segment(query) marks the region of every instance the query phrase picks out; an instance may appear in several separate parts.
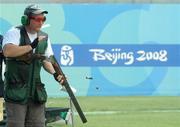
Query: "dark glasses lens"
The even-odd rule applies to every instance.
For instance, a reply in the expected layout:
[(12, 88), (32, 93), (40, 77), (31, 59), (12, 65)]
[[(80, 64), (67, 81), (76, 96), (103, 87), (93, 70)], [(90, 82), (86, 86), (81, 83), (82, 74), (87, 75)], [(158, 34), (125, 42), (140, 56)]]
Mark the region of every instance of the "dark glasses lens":
[(46, 17), (44, 16), (40, 16), (42, 17), (30, 17), (30, 19), (32, 19), (37, 22), (45, 22), (46, 21)]

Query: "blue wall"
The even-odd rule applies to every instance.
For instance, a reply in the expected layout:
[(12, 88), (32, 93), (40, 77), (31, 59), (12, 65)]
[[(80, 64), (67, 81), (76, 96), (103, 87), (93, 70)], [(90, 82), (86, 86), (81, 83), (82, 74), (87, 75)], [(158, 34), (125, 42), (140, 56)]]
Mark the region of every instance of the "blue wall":
[[(62, 65), (62, 68), (67, 76), (71, 85), (77, 89), (77, 95), (84, 96), (123, 95), (171, 95), (180, 96), (180, 15), (180, 5), (172, 4), (41, 4), (40, 6), (48, 10), (49, 12), (46, 23), (50, 25), (49, 27), (42, 29), (48, 33), (52, 42), (55, 54), (61, 65), (62, 53), (62, 47), (68, 44), (73, 50), (74, 60), (72, 65)], [(4, 34), (11, 26), (20, 24), (20, 19), (24, 9), (28, 4), (0, 4), (1, 11), (0, 16), (0, 33)], [(129, 65), (123, 64), (128, 61), (119, 60), (114, 64), (109, 59), (94, 61), (93, 58), (93, 53), (88, 51), (91, 49), (98, 49), (102, 49), (111, 54), (116, 53), (111, 49), (122, 49), (115, 52), (118, 53), (125, 52), (133, 52), (133, 56), (136, 57), (135, 62)], [(53, 77), (44, 71), (42, 71), (43, 80), (45, 83), (49, 96), (62, 96), (65, 94), (60, 91), (59, 85), (54, 81)], [(166, 61), (162, 61), (155, 59), (146, 60), (142, 62), (137, 61), (137, 52), (142, 50), (148, 54), (150, 52), (154, 54), (159, 53), (164, 50), (167, 51), (166, 57)]]

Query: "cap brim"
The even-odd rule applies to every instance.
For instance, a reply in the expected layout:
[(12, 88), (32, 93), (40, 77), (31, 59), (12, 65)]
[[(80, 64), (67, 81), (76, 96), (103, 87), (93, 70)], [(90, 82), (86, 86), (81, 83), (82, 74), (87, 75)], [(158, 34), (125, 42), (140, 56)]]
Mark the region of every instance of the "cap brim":
[(36, 15), (41, 14), (48, 14), (48, 11), (44, 10), (37, 10), (33, 12), (32, 13)]

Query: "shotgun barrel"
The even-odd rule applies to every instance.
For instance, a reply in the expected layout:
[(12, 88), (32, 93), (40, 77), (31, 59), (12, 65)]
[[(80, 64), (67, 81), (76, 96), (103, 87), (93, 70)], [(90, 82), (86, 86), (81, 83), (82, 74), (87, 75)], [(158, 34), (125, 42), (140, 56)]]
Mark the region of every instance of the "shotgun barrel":
[(53, 60), (50, 61), (53, 61), (52, 64), (55, 70), (58, 75), (62, 75), (64, 80), (65, 81), (61, 84), (66, 88), (66, 90), (74, 105), (76, 109), (76, 110), (78, 113), (83, 123), (86, 123), (87, 121), (87, 120), (84, 114), (83, 113), (83, 112), (74, 94), (70, 87), (70, 86), (67, 80), (66, 79), (64, 74), (57, 61), (55, 57), (53, 55)]

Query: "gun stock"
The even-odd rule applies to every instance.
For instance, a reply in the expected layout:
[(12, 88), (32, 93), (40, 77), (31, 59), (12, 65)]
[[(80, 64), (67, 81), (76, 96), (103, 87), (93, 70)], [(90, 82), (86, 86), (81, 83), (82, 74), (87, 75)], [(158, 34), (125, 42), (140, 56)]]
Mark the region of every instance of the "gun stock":
[(69, 84), (65, 77), (65, 76), (57, 61), (55, 57), (53, 55), (53, 60), (52, 64), (57, 74), (62, 75), (64, 79), (64, 81), (62, 85), (65, 87), (67, 92), (73, 103), (75, 108), (76, 108), (76, 110), (78, 113), (83, 123), (86, 123), (87, 121), (87, 120), (81, 109), (81, 108), (72, 90), (71, 89)]

